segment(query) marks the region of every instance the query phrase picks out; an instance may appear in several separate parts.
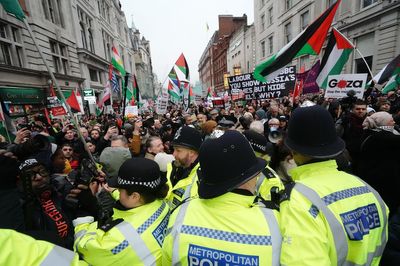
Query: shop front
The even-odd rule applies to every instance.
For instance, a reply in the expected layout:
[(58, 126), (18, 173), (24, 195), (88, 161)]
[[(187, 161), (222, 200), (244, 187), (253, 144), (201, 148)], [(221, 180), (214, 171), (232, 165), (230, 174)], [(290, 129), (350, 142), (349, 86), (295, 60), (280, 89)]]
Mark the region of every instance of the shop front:
[(43, 111), (45, 107), (46, 97), (45, 89), (41, 88), (32, 88), (10, 87), (0, 87), (0, 100), (3, 102), (6, 109), (10, 114), (11, 118), (25, 117), (39, 113), (43, 114)]

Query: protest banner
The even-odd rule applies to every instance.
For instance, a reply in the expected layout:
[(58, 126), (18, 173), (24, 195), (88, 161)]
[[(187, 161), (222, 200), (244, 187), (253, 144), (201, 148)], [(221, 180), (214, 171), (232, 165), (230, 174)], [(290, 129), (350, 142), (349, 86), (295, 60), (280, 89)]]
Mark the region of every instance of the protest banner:
[(212, 99), (212, 103), (214, 108), (225, 108), (225, 106), (224, 99), (215, 97), (215, 98)]
[(328, 77), (327, 87), (325, 91), (325, 98), (335, 98), (337, 99), (347, 97), (347, 93), (351, 90), (355, 91), (355, 96), (361, 99), (363, 98), (364, 90), (366, 85), (367, 73), (362, 74), (350, 74), (332, 75)]
[(130, 114), (137, 116), (138, 114), (138, 107), (136, 106), (126, 106), (125, 113), (126, 117), (127, 116)]
[(290, 66), (284, 68), (280, 74), (275, 78), (271, 80), (264, 83), (254, 79), (252, 73), (249, 73), (241, 75), (232, 76), (228, 78), (230, 92), (233, 100), (242, 99), (248, 100), (257, 99), (262, 100), (274, 98), (280, 98), (289, 95), (290, 90), (293, 90), (295, 84), (296, 78), (296, 66)]
[(296, 75), (297, 81), (303, 80), (302, 90), (302, 94), (314, 93), (318, 93), (320, 88), (316, 82), (316, 77), (317, 79), (318, 75), (320, 67), (320, 61), (318, 60), (309, 70), (302, 73), (297, 73)]

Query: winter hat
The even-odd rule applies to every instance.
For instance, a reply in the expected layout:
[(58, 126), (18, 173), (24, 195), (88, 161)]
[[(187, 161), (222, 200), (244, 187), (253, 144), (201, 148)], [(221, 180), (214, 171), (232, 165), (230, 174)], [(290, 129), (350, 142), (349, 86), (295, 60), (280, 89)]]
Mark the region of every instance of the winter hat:
[(367, 107), (367, 113), (371, 113), (371, 112), (375, 113), (376, 112), (375, 109), (374, 109), (371, 107)]
[(264, 110), (260, 108), (260, 110), (259, 108), (256, 112), (256, 114), (260, 121), (261, 120), (266, 118), (265, 115), (266, 114)]
[(393, 121), (393, 119), (392, 115), (384, 111), (380, 111), (375, 113), (370, 116), (367, 116), (364, 121), (362, 125), (364, 129), (374, 129), (383, 126), (387, 126), (392, 119)]
[(132, 157), (130, 152), (128, 148), (120, 147), (106, 147), (102, 152), (100, 156), (100, 162), (103, 166), (106, 172), (112, 177), (117, 176), (119, 168), (124, 162)]
[(329, 112), (324, 108), (318, 105), (315, 105), (310, 107), (306, 107), (296, 108), (291, 117), (288, 124), (288, 133), (285, 139), (285, 143), (288, 148), (301, 154), (314, 158), (332, 158), (341, 153), (345, 147), (344, 141), (340, 138), (337, 135), (333, 119)]
[(154, 160), (159, 166), (161, 172), (167, 172), (167, 165), (173, 161), (175, 159), (173, 155), (162, 152), (155, 155)]
[(246, 138), (240, 132), (233, 130), (228, 130), (223, 135), (218, 138), (210, 138), (206, 140), (200, 148), (199, 155), (200, 170), (198, 171), (199, 181), (198, 193), (200, 198), (207, 199), (217, 197), (233, 190), (256, 176), (266, 165), (266, 161), (255, 156), (254, 152)]
[(197, 151), (199, 150), (200, 146), (202, 143), (202, 139), (200, 133), (195, 129), (191, 127), (186, 126), (182, 126), (182, 127), (178, 129), (176, 133), (172, 142), (173, 147), (174, 146), (180, 146)]
[(22, 172), (33, 167), (33, 166), (40, 165), (40, 163), (34, 158), (30, 158), (25, 160), (19, 165), (19, 171)]
[(166, 179), (161, 177), (160, 176), (160, 169), (157, 163), (152, 160), (144, 158), (131, 158), (123, 163), (119, 169), (118, 175), (108, 180), (108, 186), (115, 188), (137, 188), (146, 189), (152, 191), (156, 190), (166, 183)]

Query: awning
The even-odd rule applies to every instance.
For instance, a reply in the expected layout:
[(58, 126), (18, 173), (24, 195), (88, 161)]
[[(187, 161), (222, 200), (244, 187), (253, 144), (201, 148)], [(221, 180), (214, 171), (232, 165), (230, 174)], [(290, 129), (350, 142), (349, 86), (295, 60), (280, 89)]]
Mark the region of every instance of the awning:
[(7, 87), (0, 87), (0, 99), (3, 101), (8, 102), (12, 104), (43, 104), (45, 101), (45, 93), (44, 89), (34, 88), (29, 88)]

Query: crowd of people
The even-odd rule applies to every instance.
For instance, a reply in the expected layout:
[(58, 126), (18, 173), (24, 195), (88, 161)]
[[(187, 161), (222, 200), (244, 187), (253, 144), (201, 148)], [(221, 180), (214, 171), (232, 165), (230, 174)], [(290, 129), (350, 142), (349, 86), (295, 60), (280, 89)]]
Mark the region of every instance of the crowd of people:
[[(324, 98), (322, 94), (298, 97), (293, 103), (288, 97), (263, 101), (233, 101), (228, 109), (193, 104), (186, 110), (176, 105), (169, 106), (165, 114), (146, 111), (139, 115), (108, 114), (97, 117), (93, 115), (80, 117), (78, 125), (67, 119), (52, 119), (50, 125), (40, 117), (18, 123), (15, 138), (1, 136), (0, 151), (0, 221), (1, 265), (38, 265), (45, 261), (50, 265), (57, 264), (124, 265), (376, 265), (397, 265), (400, 261), (400, 199), (397, 192), (400, 185), (400, 89), (384, 95), (372, 88), (362, 100), (349, 91), (348, 97), (338, 100)], [(19, 249), (19, 242), (24, 242), (24, 248)]]

